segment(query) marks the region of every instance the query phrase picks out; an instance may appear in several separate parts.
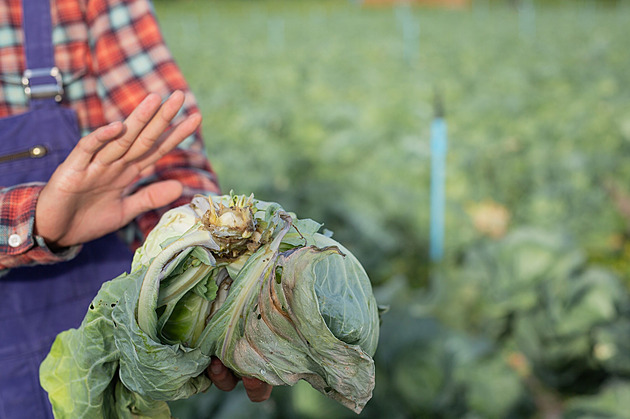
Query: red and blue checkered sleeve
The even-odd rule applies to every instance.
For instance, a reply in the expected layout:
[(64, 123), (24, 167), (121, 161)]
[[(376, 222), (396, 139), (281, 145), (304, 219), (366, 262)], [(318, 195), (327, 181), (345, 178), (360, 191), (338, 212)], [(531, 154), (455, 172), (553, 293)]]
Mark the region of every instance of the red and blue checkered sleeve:
[[(124, 119), (151, 92), (160, 93), (164, 99), (176, 90), (181, 90), (187, 95), (183, 108), (172, 124), (176, 124), (187, 116), (199, 112), (195, 99), (164, 41), (150, 3), (146, 0), (93, 0), (88, 3), (86, 12), (92, 56), (92, 67), (97, 76), (99, 96), (106, 122)], [(136, 189), (149, 183), (172, 179), (178, 180), (184, 187), (184, 194), (179, 200), (169, 206), (169, 208), (189, 202), (196, 193), (220, 193), (217, 180), (206, 154), (201, 131), (197, 132), (187, 139), (175, 150), (157, 162), (153, 171), (137, 183)], [(121, 233), (132, 248), (140, 244), (168, 208), (145, 213)]]
[(34, 222), (37, 199), (44, 183), (29, 183), (0, 189), (0, 276), (9, 269), (20, 266), (55, 263), (71, 259), (80, 251), (81, 246), (74, 246), (58, 253), (54, 253), (47, 248), (43, 239), (34, 235)]

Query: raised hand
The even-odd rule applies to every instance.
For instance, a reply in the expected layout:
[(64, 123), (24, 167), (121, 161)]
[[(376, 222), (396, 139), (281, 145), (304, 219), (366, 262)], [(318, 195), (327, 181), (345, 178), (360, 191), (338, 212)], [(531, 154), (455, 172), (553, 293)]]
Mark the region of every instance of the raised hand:
[(36, 233), (44, 238), (50, 247), (65, 247), (90, 241), (117, 230), (142, 213), (169, 204), (182, 194), (182, 185), (175, 180), (162, 181), (147, 186), (131, 194), (127, 193), (129, 188), (140, 173), (151, 168), (156, 162), (196, 130), (202, 120), (200, 114), (193, 114), (167, 132), (168, 126), (183, 104), (185, 95), (177, 90), (162, 105), (160, 95), (150, 93), (124, 122), (115, 122), (96, 130), (80, 140), (63, 163), (59, 166), (41, 192), (36, 206), (35, 225)]

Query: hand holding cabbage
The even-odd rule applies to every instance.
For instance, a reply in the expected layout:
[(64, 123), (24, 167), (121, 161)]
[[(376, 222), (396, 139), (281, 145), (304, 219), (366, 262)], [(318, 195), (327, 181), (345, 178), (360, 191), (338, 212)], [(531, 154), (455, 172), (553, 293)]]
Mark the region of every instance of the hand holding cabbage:
[(166, 401), (185, 398), (207, 389), (211, 383), (203, 373), (214, 355), (239, 375), (255, 377), (273, 385), (292, 385), (302, 378), (320, 391), (358, 413), (371, 397), (374, 384), (374, 364), (372, 359), (378, 340), (378, 311), (367, 276), (358, 261), (339, 243), (317, 232), (321, 225), (311, 220), (300, 220), (277, 205), (240, 196), (197, 197), (189, 204), (167, 212), (135, 255), (130, 272), (105, 283), (92, 303), (80, 328), (67, 331), (58, 336), (40, 370), (42, 386), (48, 391), (56, 417), (86, 418), (171, 417)]

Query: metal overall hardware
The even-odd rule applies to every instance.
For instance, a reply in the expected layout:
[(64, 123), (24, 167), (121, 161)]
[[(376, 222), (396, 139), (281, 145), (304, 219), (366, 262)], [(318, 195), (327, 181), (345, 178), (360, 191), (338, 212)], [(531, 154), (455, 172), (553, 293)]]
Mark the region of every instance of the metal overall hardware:
[[(25, 93), (28, 99), (42, 99), (54, 97), (56, 102), (61, 102), (64, 91), (61, 73), (57, 67), (48, 68), (26, 69), (23, 74), (22, 79), (22, 84)], [(38, 84), (34, 85), (31, 84), (31, 79), (38, 78), (41, 77), (52, 77), (55, 81), (55, 83)]]
[(0, 155), (0, 163), (4, 163), (21, 159), (30, 158), (40, 158), (45, 156), (48, 152), (47, 146), (41, 145), (36, 145), (27, 150), (13, 153), (5, 155)]

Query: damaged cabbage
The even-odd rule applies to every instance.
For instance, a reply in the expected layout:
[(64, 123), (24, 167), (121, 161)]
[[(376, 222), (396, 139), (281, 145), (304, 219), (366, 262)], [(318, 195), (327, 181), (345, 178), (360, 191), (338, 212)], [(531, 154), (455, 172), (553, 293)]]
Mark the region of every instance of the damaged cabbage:
[(56, 418), (171, 417), (166, 401), (186, 398), (207, 389), (211, 383), (204, 373), (214, 355), (239, 375), (255, 377), (273, 385), (292, 385), (302, 378), (324, 394), (359, 413), (371, 397), (375, 378), (373, 356), (376, 350), (379, 330), (378, 310), (367, 275), (355, 257), (335, 240), (319, 233), (320, 224), (285, 211), (277, 204), (232, 195), (216, 197), (196, 196), (190, 204), (168, 211), (134, 255), (130, 272), (105, 283), (94, 300), (80, 327), (60, 333), (40, 369), (41, 384), (49, 394)]

